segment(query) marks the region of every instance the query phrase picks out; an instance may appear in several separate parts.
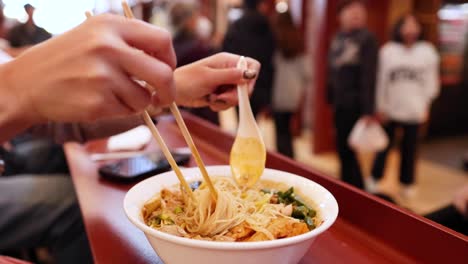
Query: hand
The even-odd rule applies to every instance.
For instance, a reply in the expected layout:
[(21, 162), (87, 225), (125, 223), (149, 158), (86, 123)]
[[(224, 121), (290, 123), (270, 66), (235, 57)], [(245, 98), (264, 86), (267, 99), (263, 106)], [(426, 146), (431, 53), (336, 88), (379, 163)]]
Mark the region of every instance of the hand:
[(247, 58), (248, 66), (249, 70), (245, 73), (241, 70), (237, 69), (236, 66), (240, 56), (227, 53), (220, 53), (185, 66), (176, 69), (174, 76), (176, 88), (176, 104), (188, 107), (209, 107), (214, 111), (219, 111), (224, 110), (238, 103), (238, 99), (236, 86), (241, 83), (248, 82), (248, 88), (251, 94), (261, 65), (255, 60)]
[(0, 67), (0, 79), (5, 88), (0, 91), (13, 101), (9, 103), (21, 113), (22, 119), (32, 124), (47, 121), (90, 121), (102, 118), (134, 114), (141, 111), (152, 102), (150, 93), (135, 82), (133, 78), (144, 80), (156, 88), (158, 98), (153, 100), (163, 105), (174, 101), (173, 69), (177, 65), (170, 34), (163, 30), (140, 21), (112, 15), (104, 15), (91, 18), (76, 28), (62, 35), (45, 42), (26, 51), (14, 61)]

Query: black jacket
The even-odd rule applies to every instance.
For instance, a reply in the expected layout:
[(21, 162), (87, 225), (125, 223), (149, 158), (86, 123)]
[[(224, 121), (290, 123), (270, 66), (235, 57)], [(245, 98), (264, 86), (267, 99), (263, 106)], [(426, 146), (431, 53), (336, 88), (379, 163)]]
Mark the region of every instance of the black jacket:
[(262, 67), (253, 93), (251, 98), (252, 108), (255, 113), (262, 108), (271, 104), (272, 96), (272, 86), (274, 69), (272, 61), (275, 45), (275, 40), (268, 21), (268, 19), (255, 10), (246, 10), (243, 16), (232, 24), (229, 28), (223, 43), (223, 51), (229, 52), (253, 58), (259, 61)]
[(334, 108), (359, 110), (361, 114), (373, 114), (375, 106), (375, 92), (377, 68), (378, 46), (377, 42), (372, 33), (365, 29), (362, 29), (346, 33), (341, 32), (336, 35), (332, 43), (328, 58), (328, 101)]

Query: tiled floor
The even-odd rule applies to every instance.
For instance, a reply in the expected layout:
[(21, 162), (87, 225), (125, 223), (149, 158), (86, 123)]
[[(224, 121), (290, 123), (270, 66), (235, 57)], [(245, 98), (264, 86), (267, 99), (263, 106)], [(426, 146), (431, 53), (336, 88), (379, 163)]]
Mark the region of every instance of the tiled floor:
[[(449, 162), (443, 162), (443, 160), (452, 160), (446, 155), (454, 155), (453, 159), (458, 158), (455, 153), (460, 153), (461, 146), (468, 146), (468, 137), (445, 141), (441, 140), (427, 144), (422, 147), (422, 151), (421, 158), (417, 166), (417, 194), (411, 199), (404, 201), (397, 199), (402, 205), (419, 214), (425, 214), (448, 204), (451, 200), (452, 196), (457, 189), (468, 183), (468, 173), (461, 170)], [(338, 163), (337, 156), (333, 153), (318, 155), (312, 153), (311, 133), (305, 131), (301, 137), (296, 139), (294, 143), (297, 160), (324, 172), (332, 177), (338, 177)], [(388, 164), (385, 176), (380, 184), (381, 190), (395, 198), (398, 198), (398, 164), (399, 156), (396, 152), (392, 152), (389, 157)], [(264, 119), (260, 119), (258, 123), (264, 135), (265, 142), (268, 149), (275, 150), (274, 137), (274, 123), (270, 120)], [(231, 132), (235, 132), (236, 122), (235, 114), (231, 112), (222, 113), (221, 122), (224, 129)], [(364, 172), (368, 177), (373, 156), (361, 156), (360, 158)]]

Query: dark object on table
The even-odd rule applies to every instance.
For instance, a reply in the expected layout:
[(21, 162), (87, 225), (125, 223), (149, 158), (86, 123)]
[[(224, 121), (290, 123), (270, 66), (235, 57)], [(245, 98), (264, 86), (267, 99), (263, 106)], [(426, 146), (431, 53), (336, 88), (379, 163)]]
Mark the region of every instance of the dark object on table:
[[(99, 168), (99, 173), (102, 177), (112, 181), (127, 182), (132, 182), (170, 170), (171, 167), (165, 157), (159, 152), (155, 152), (150, 154), (124, 159), (104, 165)], [(190, 154), (180, 153), (172, 153), (175, 160), (178, 165), (186, 164), (190, 159)]]

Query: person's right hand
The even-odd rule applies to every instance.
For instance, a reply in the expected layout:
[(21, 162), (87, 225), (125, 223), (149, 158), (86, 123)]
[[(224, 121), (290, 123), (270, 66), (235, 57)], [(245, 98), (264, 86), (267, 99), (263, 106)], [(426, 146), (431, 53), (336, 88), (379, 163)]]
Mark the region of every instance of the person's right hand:
[[(175, 93), (173, 75), (176, 63), (176, 59), (171, 40), (171, 36), (168, 32), (140, 21), (112, 15), (102, 15), (91, 18), (76, 28), (62, 35), (29, 49), (15, 60), (0, 67), (0, 78), (4, 91), (1, 92), (14, 102), (9, 102), (20, 114), (23, 121), (34, 124), (46, 121), (91, 121), (102, 118), (126, 115), (140, 112), (152, 102), (156, 101), (163, 105), (173, 102)], [(151, 100), (150, 93), (132, 80), (133, 77), (147, 82), (157, 90), (157, 100)]]

